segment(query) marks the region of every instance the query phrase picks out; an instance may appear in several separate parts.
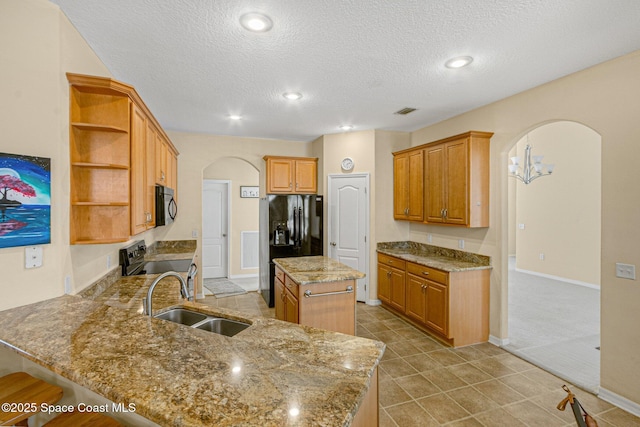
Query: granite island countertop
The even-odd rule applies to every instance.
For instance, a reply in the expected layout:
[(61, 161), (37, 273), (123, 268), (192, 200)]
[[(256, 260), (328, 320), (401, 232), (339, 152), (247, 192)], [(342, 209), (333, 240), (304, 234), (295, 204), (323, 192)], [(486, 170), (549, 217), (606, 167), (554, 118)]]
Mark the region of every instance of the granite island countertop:
[(420, 243), (408, 241), (403, 241), (399, 242), (379, 242), (377, 245), (377, 252), (436, 269), (449, 272), (456, 272), (472, 270), (492, 269), (491, 264), (490, 257), (482, 255)]
[(141, 315), (134, 309), (119, 308), (75, 296), (66, 295), (45, 301), (0, 312), (0, 343), (21, 355), (117, 403), (135, 404), (136, 413), (161, 425), (182, 426), (268, 426), (301, 425), (344, 426), (349, 425), (369, 387), (369, 381), (384, 351), (384, 343), (265, 318), (248, 316), (234, 311), (186, 302), (181, 305), (206, 313), (247, 322), (252, 325), (232, 338)]
[(301, 285), (359, 279), (364, 278), (365, 274), (346, 265), (325, 256), (309, 256), (305, 257), (277, 258), (273, 259), (274, 264), (280, 267), (292, 280)]
[[(169, 276), (157, 286), (154, 293), (154, 314), (178, 305), (210, 315), (251, 323), (249, 327), (232, 338), (142, 315), (142, 300), (157, 274), (121, 277), (119, 269), (115, 269), (77, 296), (64, 296), (0, 312), (0, 344), (15, 351), (20, 355), (116, 403), (135, 404), (136, 413), (160, 425), (181, 426), (270, 426), (297, 425), (348, 426), (369, 388), (371, 378), (386, 347), (381, 342), (294, 324), (187, 301), (180, 297), (178, 279)], [(196, 249), (187, 242), (160, 243), (149, 255), (169, 259), (188, 259), (193, 257)], [(294, 408), (299, 410), (299, 415), (291, 415)]]

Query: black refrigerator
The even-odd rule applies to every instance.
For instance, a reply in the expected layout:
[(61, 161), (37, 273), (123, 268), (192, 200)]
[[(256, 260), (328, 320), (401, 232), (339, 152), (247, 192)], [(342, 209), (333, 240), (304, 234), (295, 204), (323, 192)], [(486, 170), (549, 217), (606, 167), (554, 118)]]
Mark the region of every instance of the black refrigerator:
[(305, 256), (323, 255), (323, 195), (269, 195), (260, 201), (260, 292), (270, 308), (274, 306), (274, 292), (275, 266), (272, 261), (275, 258), (281, 258)]

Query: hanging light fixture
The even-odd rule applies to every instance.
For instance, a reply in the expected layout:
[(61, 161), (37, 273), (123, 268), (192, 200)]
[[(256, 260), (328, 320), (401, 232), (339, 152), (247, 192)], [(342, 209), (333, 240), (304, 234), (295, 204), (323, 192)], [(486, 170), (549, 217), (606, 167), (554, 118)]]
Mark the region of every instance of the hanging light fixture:
[(526, 184), (527, 184), (540, 177), (552, 174), (554, 168), (554, 164), (542, 164), (543, 155), (531, 155), (532, 146), (529, 143), (529, 137), (527, 134), (527, 144), (525, 148), (524, 163), (521, 170), (520, 165), (520, 157), (515, 156), (510, 158), (512, 164), (508, 165), (510, 176), (515, 178)]

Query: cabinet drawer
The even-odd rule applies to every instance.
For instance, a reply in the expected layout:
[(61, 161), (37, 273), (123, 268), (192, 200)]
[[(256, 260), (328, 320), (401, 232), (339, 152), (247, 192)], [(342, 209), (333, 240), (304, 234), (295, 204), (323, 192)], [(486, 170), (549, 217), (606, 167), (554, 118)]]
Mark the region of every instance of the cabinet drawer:
[(275, 277), (280, 280), (284, 285), (285, 282), (285, 274), (280, 268), (276, 267), (275, 270)]
[(289, 276), (285, 275), (285, 279), (284, 283), (287, 289), (297, 298), (298, 298), (298, 284), (292, 280)]
[(403, 270), (406, 268), (406, 261), (397, 258), (382, 254), (378, 254), (378, 262), (381, 264), (386, 265)]
[(421, 265), (410, 262), (407, 262), (407, 271), (410, 273), (422, 278), (428, 279), (442, 284), (448, 284), (448, 273), (446, 272)]

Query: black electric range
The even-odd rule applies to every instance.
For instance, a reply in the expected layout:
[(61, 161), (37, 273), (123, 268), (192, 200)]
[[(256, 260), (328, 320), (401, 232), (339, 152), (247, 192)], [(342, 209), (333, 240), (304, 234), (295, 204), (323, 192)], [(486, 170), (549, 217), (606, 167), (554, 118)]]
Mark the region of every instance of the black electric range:
[(150, 261), (145, 261), (146, 247), (144, 240), (140, 240), (127, 247), (120, 249), (119, 254), (120, 260), (120, 264), (122, 268), (122, 276), (128, 276), (148, 274), (158, 274), (170, 271), (181, 272), (189, 272), (189, 279), (196, 275), (196, 266), (188, 259), (172, 260)]

